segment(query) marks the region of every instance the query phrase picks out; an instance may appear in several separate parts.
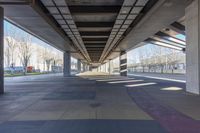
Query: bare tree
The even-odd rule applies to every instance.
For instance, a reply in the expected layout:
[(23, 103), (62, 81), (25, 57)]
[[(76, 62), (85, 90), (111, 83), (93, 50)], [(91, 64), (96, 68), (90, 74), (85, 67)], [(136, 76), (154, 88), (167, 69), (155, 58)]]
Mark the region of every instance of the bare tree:
[(53, 58), (48, 58), (44, 61), (46, 61), (47, 71), (49, 72), (50, 71), (50, 67), (51, 63), (53, 60)]
[(25, 75), (27, 71), (27, 67), (30, 60), (32, 54), (32, 50), (31, 37), (30, 35), (25, 35), (27, 36), (22, 36), (21, 39), (20, 43), (18, 49), (19, 47), (19, 57), (21, 62), (23, 66), (25, 71), (24, 72)]
[(17, 34), (16, 32), (13, 28), (9, 28), (11, 29), (7, 30), (8, 32), (6, 33), (5, 42), (6, 46), (5, 44), (5, 53), (4, 51), (5, 57), (5, 61), (7, 62), (5, 62), (7, 67), (10, 67), (11, 65), (14, 66), (15, 62), (15, 58), (16, 52), (15, 54), (17, 46), (17, 40), (18, 42), (17, 38)]
[(46, 69), (46, 62), (47, 58), (51, 56), (52, 55), (49, 55), (48, 49), (45, 47), (40, 46), (38, 47), (37, 48), (37, 62), (39, 67), (40, 62), (43, 66), (43, 71), (47, 70)]
[(135, 72), (137, 67), (137, 63), (135, 59), (133, 57), (130, 61), (130, 67), (132, 70), (130, 71)]
[(164, 71), (164, 66), (166, 65), (166, 61), (164, 57), (165, 57), (164, 54), (164, 48), (159, 46), (158, 45), (155, 49), (155, 53), (154, 51), (155, 54), (154, 59), (155, 57), (157, 67), (159, 67), (162, 74)]
[(146, 64), (145, 63), (145, 53), (144, 49), (140, 49), (139, 51), (139, 55), (140, 65), (142, 68), (142, 72), (144, 72)]
[(59, 55), (57, 52), (53, 52), (55, 53), (52, 53), (53, 59), (52, 63), (53, 61), (53, 65), (62, 65), (63, 61), (63, 58), (60, 53)]
[(52, 62), (54, 58), (52, 57), (54, 57), (51, 51), (49, 50), (51, 49), (46, 48), (42, 48), (41, 54), (41, 58), (43, 61), (43, 68), (45, 71), (45, 67), (49, 73), (51, 62)]
[(37, 65), (37, 69), (41, 68), (40, 67), (40, 64), (42, 60), (41, 59), (42, 47), (38, 46), (36, 48), (36, 53)]
[(175, 50), (171, 49), (171, 50), (167, 57), (168, 57), (167, 60), (168, 60), (167, 64), (170, 66), (172, 73), (174, 73), (174, 69), (176, 69), (176, 66), (180, 60), (179, 56), (180, 57), (179, 55), (181, 54)]

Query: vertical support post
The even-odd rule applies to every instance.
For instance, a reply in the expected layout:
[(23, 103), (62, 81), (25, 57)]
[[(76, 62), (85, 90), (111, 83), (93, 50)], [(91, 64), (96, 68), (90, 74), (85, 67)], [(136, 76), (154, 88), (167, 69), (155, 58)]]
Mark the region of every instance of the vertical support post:
[(126, 51), (121, 51), (120, 54), (120, 59), (119, 57), (120, 61), (120, 76), (127, 76), (127, 55)]
[(4, 92), (4, 23), (3, 25), (4, 21), (3, 23), (4, 19), (4, 11), (2, 7), (0, 7), (0, 94), (3, 94)]
[(87, 70), (86, 66), (88, 65), (85, 63), (84, 64), (84, 72), (88, 71)]
[(85, 70), (88, 71), (88, 64), (85, 64)]
[(89, 65), (89, 71), (92, 71), (92, 65)]
[(187, 91), (191, 93), (198, 94), (200, 93), (200, 39), (200, 1), (198, 0), (194, 0), (186, 9), (186, 45), (187, 43), (186, 50), (186, 91)]
[(111, 61), (112, 60), (109, 60), (108, 65), (109, 69), (108, 67), (109, 74), (111, 74), (111, 63), (110, 65)]
[(81, 61), (82, 60), (78, 59), (77, 63), (77, 67), (79, 74), (81, 71)]
[(82, 69), (84, 73), (85, 71), (85, 63), (83, 61), (82, 65)]
[(72, 76), (71, 75), (71, 56), (70, 52), (66, 51), (65, 53), (64, 51), (64, 71), (63, 74), (64, 72), (64, 77)]

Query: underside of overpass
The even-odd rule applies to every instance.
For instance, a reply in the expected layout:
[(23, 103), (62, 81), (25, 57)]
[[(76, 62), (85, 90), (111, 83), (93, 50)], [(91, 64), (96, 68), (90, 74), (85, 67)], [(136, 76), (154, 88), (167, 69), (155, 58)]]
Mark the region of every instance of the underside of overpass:
[[(8, 95), (4, 95), (0, 96), (0, 105), (4, 110), (0, 114), (0, 133), (24, 132), (62, 132), (62, 130), (68, 132), (84, 133), (93, 132), (127, 132), (163, 132), (182, 133), (192, 132), (196, 133), (200, 132), (199, 115), (199, 108), (197, 108), (199, 101), (200, 85), (200, 65), (199, 60), (200, 50), (199, 45), (200, 31), (200, 2), (196, 0), (91, 0), (0, 0), (0, 79), (0, 92), (4, 94), (3, 61), (3, 20), (5, 19), (58, 49), (64, 52), (64, 77), (59, 76), (39, 77), (30, 82), (23, 79), (12, 83), (8, 80), (5, 88), (8, 89)], [(127, 77), (127, 51), (148, 44), (153, 44), (182, 51), (186, 53), (187, 70), (186, 75), (186, 81), (179, 83), (175, 81), (164, 82), (163, 79), (154, 80), (147, 78)], [(97, 73), (96, 76), (85, 73), (79, 77), (70, 77), (70, 56), (78, 58), (79, 70), (81, 67), (80, 62), (82, 62), (84, 70), (88, 69), (97, 68), (103, 64), (119, 56), (120, 62), (119, 67), (121, 76), (108, 76), (107, 74)], [(165, 93), (166, 88), (182, 88), (173, 92)], [(25, 89), (35, 82), (35, 86), (27, 90)], [(19, 92), (16, 92), (15, 88), (21, 88)], [(8, 105), (15, 100), (14, 104)], [(38, 86), (37, 82), (43, 84)], [(22, 123), (27, 121), (27, 125)], [(8, 109), (12, 110), (7, 113)], [(24, 107), (21, 103), (25, 103)], [(138, 128), (140, 126), (145, 128)]]

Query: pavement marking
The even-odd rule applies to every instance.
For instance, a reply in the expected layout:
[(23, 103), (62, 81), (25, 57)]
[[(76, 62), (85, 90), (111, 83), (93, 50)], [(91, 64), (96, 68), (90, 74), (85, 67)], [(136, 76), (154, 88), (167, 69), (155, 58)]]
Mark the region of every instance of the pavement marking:
[(186, 81), (184, 80), (173, 79), (167, 78), (157, 77), (151, 76), (147, 76), (135, 74), (129, 74), (130, 76), (143, 77), (148, 78), (161, 80), (168, 81), (178, 82), (182, 83), (186, 83)]
[(122, 81), (133, 80), (135, 78), (125, 78), (127, 79), (123, 78), (117, 78), (113, 79), (107, 79), (95, 80), (101, 82), (105, 82), (108, 81), (106, 82), (113, 81)]
[(126, 80), (124, 81), (117, 81), (109, 82), (107, 83), (114, 84), (127, 83), (134, 83), (132, 82), (136, 83), (134, 82), (140, 82), (145, 80)]
[(143, 86), (154, 85), (158, 83), (151, 82), (150, 83), (146, 83), (138, 84), (126, 85), (124, 86), (129, 87), (136, 87)]

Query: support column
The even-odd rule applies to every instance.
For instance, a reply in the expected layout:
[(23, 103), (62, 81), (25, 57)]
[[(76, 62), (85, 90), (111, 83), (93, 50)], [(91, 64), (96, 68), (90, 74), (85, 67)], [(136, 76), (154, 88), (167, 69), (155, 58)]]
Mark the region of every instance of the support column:
[(83, 61), (82, 65), (82, 69), (84, 73), (85, 71), (85, 63)]
[(85, 63), (83, 61), (82, 66), (82, 71), (85, 72)]
[(120, 54), (120, 59), (119, 57), (120, 61), (120, 76), (127, 76), (127, 55), (126, 51), (121, 51)]
[(81, 61), (82, 60), (78, 59), (77, 63), (77, 67), (79, 74), (81, 71)]
[(200, 39), (200, 4), (199, 0), (194, 0), (186, 9), (186, 50), (186, 91), (191, 92), (189, 93), (199, 94), (200, 92)]
[(112, 60), (109, 60), (108, 65), (108, 71), (110, 75), (111, 73), (111, 63), (110, 65), (111, 61)]
[(89, 65), (85, 64), (85, 70), (88, 71), (88, 66)]
[(64, 77), (72, 76), (71, 75), (71, 56), (70, 52), (64, 52), (64, 71), (63, 69)]
[(4, 92), (4, 28), (3, 24), (4, 18), (4, 11), (2, 7), (0, 7), (0, 94), (3, 94)]
[(84, 70), (85, 72), (89, 70), (87, 70), (87, 65), (88, 64), (84, 63)]
[(89, 65), (89, 71), (92, 71), (92, 65)]

